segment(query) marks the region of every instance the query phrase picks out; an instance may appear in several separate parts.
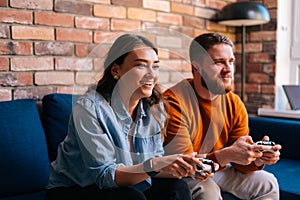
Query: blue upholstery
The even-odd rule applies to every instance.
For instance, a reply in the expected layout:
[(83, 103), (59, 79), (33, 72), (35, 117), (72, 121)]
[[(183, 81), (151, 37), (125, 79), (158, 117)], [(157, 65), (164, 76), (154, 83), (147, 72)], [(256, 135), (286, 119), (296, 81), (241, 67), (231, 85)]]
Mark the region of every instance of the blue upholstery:
[(39, 115), (35, 100), (26, 99), (19, 100), (0, 102), (0, 198), (17, 194), (23, 194), (30, 191), (30, 192), (41, 191), (48, 182), (49, 170), (49, 164), (46, 141), (44, 133), (39, 116)]
[(249, 117), (250, 134), (253, 138), (254, 142), (255, 141), (261, 140), (264, 135), (268, 135), (271, 140), (282, 145), (281, 158), (277, 164), (273, 165), (269, 165), (265, 166), (265, 170), (270, 172), (274, 174), (278, 181), (280, 189), (280, 199), (285, 200), (293, 200), (300, 199), (300, 155), (297, 149), (299, 146), (300, 121), (296, 120), (288, 119), (271, 118), (265, 117)]
[(299, 146), (300, 123), (300, 121), (296, 120), (286, 119), (273, 118), (261, 117), (249, 117), (249, 121), (250, 133), (252, 137), (256, 140), (254, 141), (261, 140), (264, 135), (269, 135), (270, 139), (276, 143), (280, 143), (283, 148), (281, 151), (282, 157), (291, 159), (296, 160), (300, 160), (300, 156), (299, 152), (295, 150), (295, 147)]
[(59, 144), (65, 137), (67, 133), (68, 123), (72, 108), (73, 102), (77, 97), (76, 95), (66, 94), (48, 94), (42, 99), (42, 103), (43, 113), (42, 120), (47, 140), (50, 161), (55, 160), (57, 153), (57, 148)]
[(266, 170), (272, 173), (277, 177), (279, 184), (280, 188), (285, 191), (290, 193), (294, 193), (300, 195), (300, 161), (282, 158), (279, 162), (274, 165), (270, 165), (265, 167), (265, 171)]

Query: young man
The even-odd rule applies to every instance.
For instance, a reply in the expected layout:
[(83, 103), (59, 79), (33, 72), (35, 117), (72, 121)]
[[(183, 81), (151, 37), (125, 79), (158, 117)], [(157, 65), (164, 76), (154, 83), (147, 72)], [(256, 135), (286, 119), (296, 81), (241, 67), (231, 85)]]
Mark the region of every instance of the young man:
[[(256, 145), (249, 134), (248, 121), (248, 117), (246, 109), (243, 103), (237, 95), (232, 92), (234, 80), (234, 65), (235, 59), (233, 51), (233, 42), (224, 36), (216, 33), (206, 33), (195, 38), (190, 45), (190, 58), (193, 76), (193, 79), (184, 80), (167, 90), (164, 94), (167, 101), (167, 109), (170, 118), (168, 124), (164, 147), (167, 154), (196, 152), (218, 163), (220, 167), (213, 177), (208, 179), (196, 177), (190, 178), (185, 178), (192, 192), (193, 199), (197, 200), (202, 199), (222, 199), (221, 191), (225, 191), (231, 193), (241, 199), (270, 199), (274, 200), (279, 199), (279, 188), (276, 178), (271, 174), (262, 170), (265, 165), (275, 164), (279, 160), (281, 145), (270, 146)], [(266, 136), (261, 140), (268, 141), (270, 137)]]

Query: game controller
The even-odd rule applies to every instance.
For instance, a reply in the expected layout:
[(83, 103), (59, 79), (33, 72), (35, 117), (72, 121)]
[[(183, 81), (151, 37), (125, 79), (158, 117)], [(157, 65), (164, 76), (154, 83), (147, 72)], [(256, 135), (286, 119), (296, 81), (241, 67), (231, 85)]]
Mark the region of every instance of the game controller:
[[(271, 141), (259, 141), (254, 144), (258, 145), (271, 146), (269, 147), (274, 146), (275, 146), (275, 142)], [(269, 150), (257, 150), (260, 152), (273, 152), (275, 151), (271, 149)]]
[(214, 162), (212, 160), (204, 158), (197, 158), (201, 163), (202, 161), (202, 165), (200, 166), (194, 163), (194, 167), (195, 171), (200, 173), (202, 176), (206, 176), (206, 173), (211, 174), (211, 173), (215, 173)]

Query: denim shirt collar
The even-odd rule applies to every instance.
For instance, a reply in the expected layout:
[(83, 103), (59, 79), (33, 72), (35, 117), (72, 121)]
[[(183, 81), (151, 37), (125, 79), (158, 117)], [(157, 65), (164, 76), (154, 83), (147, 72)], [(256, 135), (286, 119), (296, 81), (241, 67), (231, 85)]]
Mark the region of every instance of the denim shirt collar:
[[(115, 112), (117, 117), (121, 120), (123, 121), (127, 121), (127, 120), (131, 122), (132, 120), (132, 119), (125, 107), (120, 96), (119, 90), (118, 89), (114, 89), (110, 99), (110, 103), (112, 108)], [(147, 112), (144, 110), (147, 109), (147, 105), (144, 105), (143, 100), (140, 100), (137, 106), (137, 119), (140, 119), (147, 116)]]

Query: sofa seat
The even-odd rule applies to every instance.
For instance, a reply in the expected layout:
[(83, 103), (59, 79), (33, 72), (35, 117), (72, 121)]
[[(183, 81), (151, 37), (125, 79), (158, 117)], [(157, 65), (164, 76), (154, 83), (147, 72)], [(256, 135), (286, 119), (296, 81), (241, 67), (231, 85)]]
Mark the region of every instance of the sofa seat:
[(278, 144), (282, 144), (281, 156), (280, 160), (274, 165), (266, 165), (264, 169), (274, 174), (278, 181), (280, 189), (280, 200), (300, 200), (300, 155), (297, 149), (300, 145), (299, 146), (300, 126), (300, 120), (288, 119), (280, 118), (264, 117), (250, 116), (249, 119), (250, 134), (255, 142), (256, 141), (261, 140), (264, 135), (268, 135), (272, 141)]
[(295, 196), (298, 195), (298, 199), (300, 199), (300, 161), (282, 158), (274, 165), (266, 165), (265, 170), (272, 173), (277, 177), (280, 189), (285, 192), (295, 194)]

